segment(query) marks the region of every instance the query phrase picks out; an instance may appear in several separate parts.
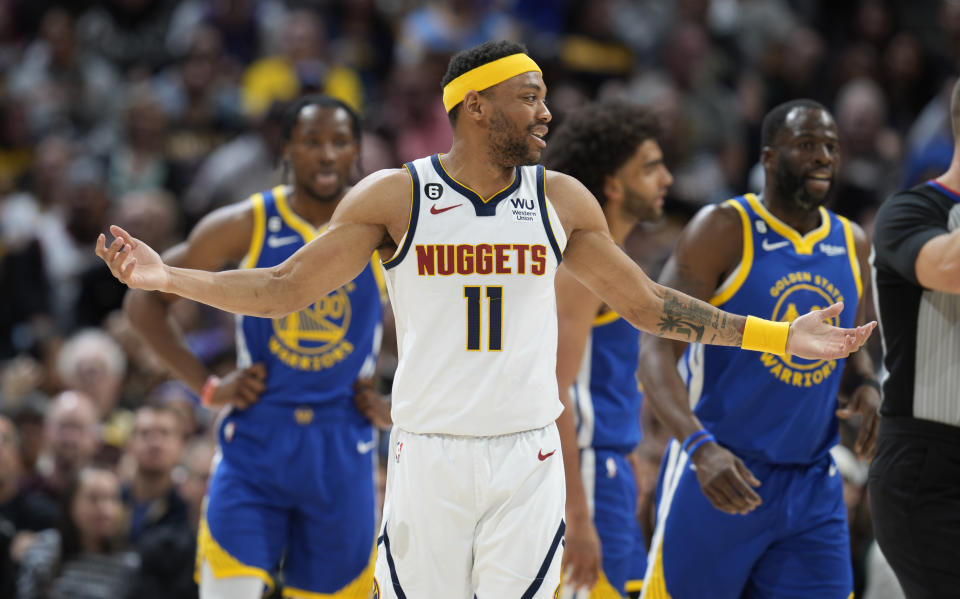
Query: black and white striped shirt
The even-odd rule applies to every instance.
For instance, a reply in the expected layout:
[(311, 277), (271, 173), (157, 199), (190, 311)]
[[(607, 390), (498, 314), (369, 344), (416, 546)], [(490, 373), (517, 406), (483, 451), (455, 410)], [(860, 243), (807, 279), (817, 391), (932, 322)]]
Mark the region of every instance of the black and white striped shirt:
[(894, 195), (882, 205), (877, 215), (871, 259), (877, 310), (884, 348), (884, 364), (888, 373), (883, 383), (883, 403), (880, 414), (887, 417), (910, 417), (960, 427), (960, 294), (951, 294), (924, 288), (917, 281), (914, 264), (921, 249), (932, 237), (948, 233), (960, 227), (960, 194), (934, 181), (930, 181)]

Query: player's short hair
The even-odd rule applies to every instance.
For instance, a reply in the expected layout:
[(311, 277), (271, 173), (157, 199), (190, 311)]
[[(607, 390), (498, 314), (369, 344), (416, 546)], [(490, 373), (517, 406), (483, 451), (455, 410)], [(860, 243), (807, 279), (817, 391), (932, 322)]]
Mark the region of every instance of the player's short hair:
[[(527, 49), (522, 43), (504, 40), (498, 41), (489, 41), (460, 52), (451, 57), (446, 72), (441, 81), (441, 89), (461, 75), (480, 66), (511, 55), (520, 53), (527, 54)], [(449, 110), (448, 114), (451, 124), (455, 123), (461, 104), (461, 102)]]
[(603, 205), (606, 200), (604, 193), (605, 178), (620, 169), (635, 153), (640, 145), (647, 140), (657, 141), (660, 135), (659, 125), (654, 115), (646, 107), (621, 101), (608, 101), (586, 105), (567, 115), (562, 125), (550, 135), (543, 162), (546, 167), (569, 175), (579, 180)]
[(283, 135), (284, 141), (290, 141), (294, 129), (298, 121), (301, 111), (308, 106), (318, 106), (322, 108), (340, 108), (347, 112), (351, 120), (351, 129), (355, 142), (359, 144), (361, 139), (361, 130), (362, 126), (360, 118), (354, 109), (342, 100), (323, 94), (311, 94), (302, 96), (287, 107), (283, 114), (282, 121)]
[(952, 130), (955, 142), (960, 139), (960, 80), (959, 78), (952, 88), (950, 103), (950, 111)]
[(780, 104), (768, 111), (763, 120), (761, 134), (761, 147), (768, 147), (773, 145), (775, 138), (782, 128), (789, 113), (795, 108), (801, 107), (821, 110), (829, 113), (828, 109), (823, 105), (815, 100), (807, 99), (795, 99)]

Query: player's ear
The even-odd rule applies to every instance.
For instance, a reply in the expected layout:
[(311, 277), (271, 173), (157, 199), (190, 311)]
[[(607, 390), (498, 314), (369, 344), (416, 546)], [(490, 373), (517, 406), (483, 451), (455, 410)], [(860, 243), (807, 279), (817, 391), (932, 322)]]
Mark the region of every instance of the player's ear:
[(606, 175), (604, 180), (603, 191), (605, 198), (598, 198), (602, 204), (604, 200), (614, 203), (618, 203), (622, 200), (623, 194), (623, 186), (621, 181), (617, 177), (610, 175)]
[(474, 90), (469, 90), (465, 96), (461, 104), (459, 118), (461, 118), (465, 115), (469, 118), (476, 120), (482, 119), (485, 112), (482, 99), (479, 93)]
[(770, 146), (764, 146), (761, 151), (760, 161), (765, 171), (773, 169), (776, 156), (776, 150)]

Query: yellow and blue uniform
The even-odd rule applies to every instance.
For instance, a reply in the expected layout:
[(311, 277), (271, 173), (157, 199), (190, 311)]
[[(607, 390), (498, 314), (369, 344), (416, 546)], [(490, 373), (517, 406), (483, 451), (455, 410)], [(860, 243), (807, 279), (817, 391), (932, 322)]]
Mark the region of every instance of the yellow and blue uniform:
[[(303, 597), (366, 597), (372, 584), (375, 531), (374, 436), (371, 424), (353, 406), (355, 380), (373, 375), (382, 329), (382, 275), (373, 260), (356, 279), (298, 312), (275, 319), (242, 316), (237, 319), (237, 350), (240, 367), (261, 361), (267, 368), (266, 388), (257, 403), (245, 410), (231, 409), (219, 426), (220, 457), (210, 486), (208, 507), (200, 531), (198, 558), (207, 560), (215, 576), (255, 576), (272, 586), (272, 574), (283, 561), (284, 595)], [(241, 265), (242, 269), (277, 265), (320, 233), (289, 209), (286, 187), (278, 187), (251, 197), (255, 226), (249, 253)]]
[[(645, 585), (645, 598), (690, 597), (826, 598), (847, 599), (852, 590), (849, 539), (841, 481), (828, 449), (838, 442), (837, 397), (844, 360), (807, 360), (790, 356), (744, 351), (734, 348), (690, 344), (680, 363), (695, 414), (721, 445), (738, 456), (760, 481), (761, 506), (746, 516), (726, 514), (714, 508), (704, 496), (688, 458), (673, 440), (664, 458), (658, 489), (657, 523)], [(842, 300), (846, 307), (832, 325), (852, 328), (862, 288), (850, 222), (820, 207), (821, 225), (803, 237), (768, 212), (757, 197), (750, 194), (727, 201), (740, 214), (743, 230), (743, 255), (739, 265), (717, 291), (710, 303), (726, 310), (784, 322)]]
[(626, 457), (642, 439), (639, 420), (642, 397), (636, 378), (639, 352), (640, 332), (612, 310), (595, 317), (578, 376), (572, 391), (574, 401), (583, 480), (602, 548), (602, 578), (591, 596), (625, 596), (628, 581), (633, 589), (641, 582), (646, 566), (646, 551), (642, 531), (636, 518), (637, 488), (634, 472)]

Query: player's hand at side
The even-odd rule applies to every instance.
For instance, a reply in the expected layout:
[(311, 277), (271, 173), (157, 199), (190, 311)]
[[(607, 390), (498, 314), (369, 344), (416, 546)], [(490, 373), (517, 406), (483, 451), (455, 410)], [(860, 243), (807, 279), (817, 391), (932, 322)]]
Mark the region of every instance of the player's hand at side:
[(855, 450), (859, 458), (867, 461), (871, 461), (876, 452), (876, 440), (878, 428), (879, 416), (878, 412), (881, 401), (881, 395), (877, 389), (869, 385), (860, 385), (853, 391), (846, 404), (841, 406), (835, 413), (840, 419), (848, 419), (857, 414), (861, 414), (861, 421), (859, 431), (855, 445)]
[(150, 290), (162, 290), (167, 280), (166, 268), (159, 255), (146, 244), (133, 237), (120, 227), (110, 226), (110, 232), (116, 237), (108, 247), (105, 235), (99, 234), (96, 245), (96, 253), (108, 266), (115, 277), (131, 288)]
[(263, 363), (258, 362), (247, 367), (234, 370), (222, 378), (211, 399), (211, 407), (219, 407), (230, 404), (240, 409), (246, 409), (258, 401), (260, 396), (266, 387), (266, 369)]
[(376, 390), (373, 383), (370, 379), (358, 379), (354, 386), (354, 403), (357, 409), (376, 427), (380, 429), (386, 429), (393, 425), (390, 412), (391, 402)]
[(787, 353), (807, 359), (837, 359), (846, 357), (860, 348), (871, 334), (877, 323), (874, 321), (853, 329), (839, 328), (828, 324), (828, 320), (839, 315), (843, 309), (843, 303), (839, 302), (821, 310), (814, 310), (794, 320), (790, 327), (786, 347)]
[(564, 584), (575, 590), (582, 589), (592, 589), (598, 580), (602, 561), (600, 539), (591, 518), (587, 515), (580, 517), (573, 517), (567, 516), (564, 537), (564, 549), (561, 568), (563, 575)]
[(713, 506), (722, 511), (731, 514), (747, 514), (761, 504), (762, 500), (752, 487), (757, 487), (761, 484), (739, 458), (729, 451), (714, 442), (706, 442), (693, 454), (692, 459), (701, 489)]

